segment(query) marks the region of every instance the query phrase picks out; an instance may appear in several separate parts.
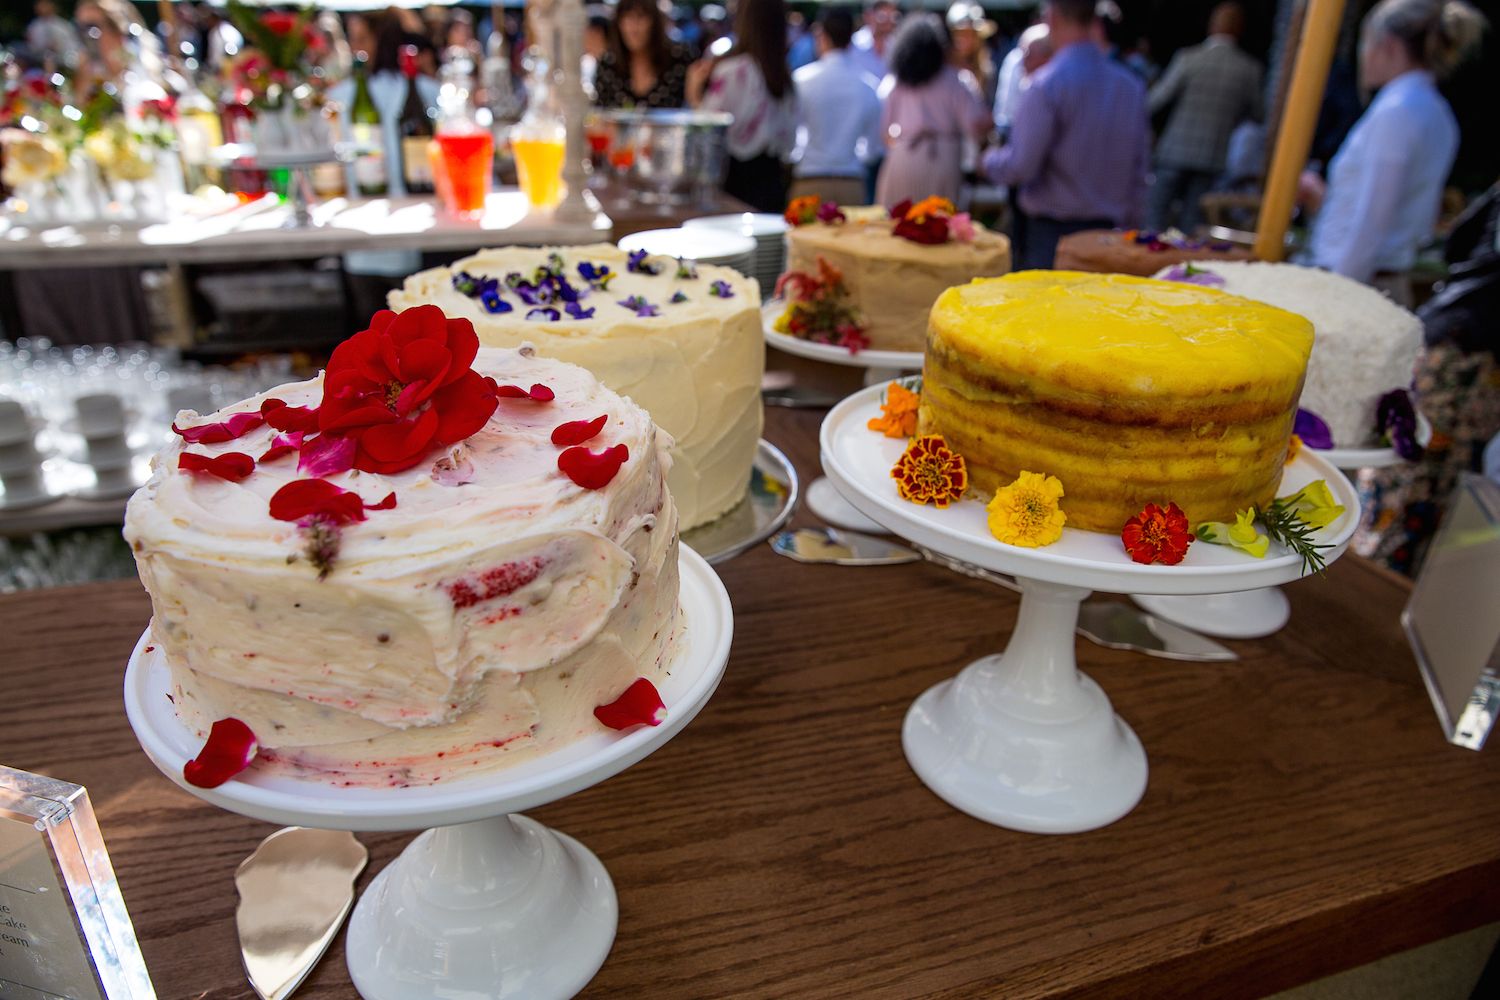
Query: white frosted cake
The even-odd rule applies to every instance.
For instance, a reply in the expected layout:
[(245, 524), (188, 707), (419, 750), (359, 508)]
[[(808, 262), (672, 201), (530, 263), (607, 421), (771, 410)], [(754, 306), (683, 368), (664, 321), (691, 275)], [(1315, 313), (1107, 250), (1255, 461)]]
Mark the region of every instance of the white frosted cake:
[[(273, 389), (204, 418), (185, 410), (175, 424), (191, 438), (224, 424), (232, 440), (178, 440), (157, 455), (152, 477), (128, 504), (125, 532), (154, 605), (150, 640), (167, 658), (177, 713), (202, 736), (216, 720), (235, 717), (248, 725), (261, 745), (256, 766), (358, 785), (428, 784), (516, 761), (604, 729), (592, 714), (642, 677), (657, 683), (670, 665), (678, 634), (677, 516), (664, 480), (670, 464), (665, 441), (644, 411), (605, 387), (585, 370), (522, 350), (479, 349), (472, 369), (500, 386), (492, 415), (462, 441), (445, 443), (444, 428), (460, 418), (438, 393), (412, 411), (416, 429), (432, 410), (435, 447), (413, 450), (409, 434), (382, 440), (379, 423), (339, 462), (340, 431), (330, 428), (330, 399), (345, 388), (330, 375)], [(427, 352), (375, 404), (398, 414), (423, 395), (422, 373), (440, 370)], [(307, 412), (321, 403), (322, 434), (284, 432), (258, 420)], [(337, 502), (291, 504), (285, 499), (300, 489)], [(596, 468), (597, 454), (617, 455), (627, 452), (613, 470)], [(590, 450), (578, 470), (562, 455), (573, 447)], [(190, 461), (219, 471), (184, 471), (183, 454), (207, 457)]]
[(710, 522), (737, 504), (746, 492), (763, 420), (760, 386), (765, 364), (757, 282), (729, 268), (705, 265), (683, 269), (671, 257), (632, 257), (610, 244), (560, 248), (508, 248), (485, 250), (447, 266), (414, 274), (388, 297), (392, 309), (433, 302), (450, 315), (471, 319), (484, 346), (506, 347), (531, 342), (542, 355), (585, 366), (610, 388), (648, 409), (654, 422), (674, 438), (669, 484), (685, 530)]
[(1378, 436), (1376, 406), (1380, 397), (1391, 390), (1409, 388), (1422, 338), (1422, 324), (1416, 316), (1368, 286), (1324, 270), (1283, 263), (1195, 261), (1190, 275), (1184, 264), (1158, 272), (1157, 277), (1191, 281), (1297, 313), (1312, 322), (1315, 336), (1300, 405), (1326, 421), (1336, 447), (1355, 448), (1375, 445)]

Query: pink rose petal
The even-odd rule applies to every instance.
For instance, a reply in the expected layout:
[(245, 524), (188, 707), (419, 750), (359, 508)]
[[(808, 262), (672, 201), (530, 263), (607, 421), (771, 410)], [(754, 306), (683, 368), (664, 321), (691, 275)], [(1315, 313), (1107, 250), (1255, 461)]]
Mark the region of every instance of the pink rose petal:
[(323, 478), (352, 469), (357, 444), (353, 438), (325, 433), (303, 443), (299, 454), (298, 473), (314, 477)]
[(258, 754), (258, 742), (254, 734), (244, 722), (232, 717), (214, 722), (207, 740), (197, 757), (187, 762), (183, 769), (184, 780), (195, 786), (205, 788), (218, 787), (245, 769)]

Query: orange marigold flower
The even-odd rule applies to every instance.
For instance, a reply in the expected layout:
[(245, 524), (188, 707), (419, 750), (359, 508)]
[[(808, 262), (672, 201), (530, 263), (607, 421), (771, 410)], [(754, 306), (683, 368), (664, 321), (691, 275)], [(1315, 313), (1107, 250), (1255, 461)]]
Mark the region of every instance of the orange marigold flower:
[(868, 430), (878, 431), (891, 438), (909, 438), (916, 432), (920, 395), (907, 389), (896, 382), (892, 382), (888, 388), (885, 401), (881, 403), (882, 415), (867, 421)]
[(791, 200), (784, 214), (785, 221), (794, 226), (806, 225), (816, 221), (818, 209), (821, 202), (818, 195), (805, 195)]
[(912, 440), (890, 474), (896, 481), (901, 498), (920, 504), (932, 503), (940, 509), (961, 498), (968, 487), (968, 475), (963, 457), (950, 449), (940, 435), (925, 435)]
[(956, 208), (950, 200), (937, 196), (931, 196), (912, 205), (905, 214), (905, 219), (921, 223), (934, 215), (953, 216), (956, 212)]
[(1185, 513), (1173, 502), (1164, 507), (1149, 502), (1141, 512), (1127, 520), (1122, 530), (1122, 541), (1133, 561), (1145, 564), (1158, 562), (1172, 566), (1181, 562), (1194, 538)]

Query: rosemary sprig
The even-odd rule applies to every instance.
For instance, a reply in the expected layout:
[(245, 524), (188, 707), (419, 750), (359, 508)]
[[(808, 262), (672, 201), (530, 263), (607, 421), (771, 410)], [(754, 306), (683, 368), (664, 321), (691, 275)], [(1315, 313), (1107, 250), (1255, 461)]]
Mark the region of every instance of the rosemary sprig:
[(1323, 573), (1327, 565), (1320, 551), (1334, 546), (1327, 544), (1319, 544), (1312, 540), (1313, 527), (1302, 520), (1294, 508), (1278, 499), (1259, 512), (1259, 520), (1269, 538), (1286, 546), (1302, 558), (1302, 567), (1304, 575), (1312, 572)]

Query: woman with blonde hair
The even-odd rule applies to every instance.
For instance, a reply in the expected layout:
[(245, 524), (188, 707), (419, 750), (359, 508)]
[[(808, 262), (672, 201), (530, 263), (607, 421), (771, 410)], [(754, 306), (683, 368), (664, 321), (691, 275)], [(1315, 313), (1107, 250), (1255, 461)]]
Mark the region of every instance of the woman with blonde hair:
[(1459, 128), (1450, 107), (1435, 83), (1449, 74), (1476, 48), (1487, 23), (1482, 15), (1465, 0), (1383, 0), (1364, 18), (1359, 49), (1360, 87), (1377, 93), (1330, 163), (1326, 185), (1314, 175), (1303, 175), (1303, 198), (1317, 210), (1308, 253), (1313, 264), (1386, 289), (1399, 299), (1410, 295), (1402, 286), (1420, 245), (1431, 233), (1439, 212), (1442, 190), (1458, 150)]

